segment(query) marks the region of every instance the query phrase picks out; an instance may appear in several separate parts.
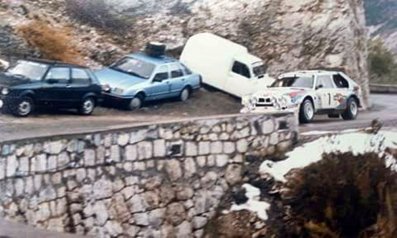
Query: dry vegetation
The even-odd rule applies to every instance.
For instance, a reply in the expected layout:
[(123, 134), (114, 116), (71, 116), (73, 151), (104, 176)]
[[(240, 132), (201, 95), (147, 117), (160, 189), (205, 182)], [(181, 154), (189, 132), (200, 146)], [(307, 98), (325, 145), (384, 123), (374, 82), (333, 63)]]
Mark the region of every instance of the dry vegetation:
[(46, 22), (41, 20), (36, 19), (27, 24), (19, 26), (18, 32), (28, 43), (28, 44), (37, 49), (40, 53), (42, 58), (80, 64), (83, 62), (83, 57), (79, 50), (73, 43), (73, 38), (71, 34), (71, 30), (66, 27), (58, 28), (51, 26)]
[(355, 156), (351, 154), (335, 155), (326, 155), (323, 160), (304, 169), (295, 176), (293, 180), (288, 183), (288, 192), (284, 200), (285, 206), (290, 208), (287, 213), (288, 220), (285, 224), (280, 234), (284, 237), (381, 237), (388, 238), (397, 237), (397, 173), (386, 167), (383, 159), (374, 154), (370, 154), (362, 156)]

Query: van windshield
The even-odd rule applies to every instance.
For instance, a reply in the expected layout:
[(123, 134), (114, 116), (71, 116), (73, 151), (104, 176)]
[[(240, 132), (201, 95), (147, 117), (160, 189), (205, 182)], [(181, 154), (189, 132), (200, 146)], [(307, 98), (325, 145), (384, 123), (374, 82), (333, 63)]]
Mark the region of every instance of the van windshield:
[(314, 86), (314, 79), (311, 77), (285, 77), (277, 80), (270, 86), (273, 87), (292, 87), (309, 88), (313, 88)]
[(129, 57), (127, 57), (122, 59), (109, 67), (113, 69), (127, 74), (145, 79), (149, 79), (151, 76), (155, 68), (155, 65), (141, 60)]
[(260, 63), (261, 64), (253, 64), (253, 69), (254, 75), (258, 78), (262, 78), (266, 74), (266, 70), (267, 70), (265, 66), (266, 65), (264, 65)]

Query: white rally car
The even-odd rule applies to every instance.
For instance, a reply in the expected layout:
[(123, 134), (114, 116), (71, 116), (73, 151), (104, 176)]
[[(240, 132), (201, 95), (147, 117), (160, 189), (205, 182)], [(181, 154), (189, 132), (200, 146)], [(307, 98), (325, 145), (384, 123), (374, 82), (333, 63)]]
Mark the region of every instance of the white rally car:
[(328, 71), (298, 71), (283, 74), (267, 89), (249, 96), (243, 97), (242, 102), (244, 106), (241, 112), (244, 113), (258, 112), (262, 113), (273, 112), (294, 111), (299, 113), (299, 119), (301, 123), (306, 123), (311, 122), (316, 114), (328, 114), (330, 118), (339, 118), (341, 115), (344, 120), (355, 120), (359, 111), (361, 90), (357, 83), (342, 72)]

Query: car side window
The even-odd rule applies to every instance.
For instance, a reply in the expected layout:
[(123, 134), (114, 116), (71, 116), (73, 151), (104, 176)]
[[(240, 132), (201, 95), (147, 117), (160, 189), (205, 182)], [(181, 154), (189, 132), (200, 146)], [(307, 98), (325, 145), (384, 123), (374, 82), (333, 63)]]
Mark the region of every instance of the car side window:
[(349, 88), (349, 83), (342, 75), (338, 74), (334, 75), (333, 74), (333, 78), (335, 85), (339, 88)]
[(184, 73), (182, 69), (179, 64), (173, 64), (169, 66), (171, 67), (170, 68), (171, 78), (178, 78), (184, 76)]
[(90, 77), (87, 72), (83, 69), (72, 69), (72, 84), (85, 85), (90, 84)]
[(245, 77), (247, 78), (251, 78), (250, 72), (248, 67), (244, 64), (240, 62), (236, 61), (235, 61), (232, 68), (232, 72), (233, 72), (240, 75)]
[(333, 82), (332, 83), (332, 78), (328, 75), (319, 75), (317, 79), (317, 83), (316, 87), (318, 88), (322, 88), (326, 89), (335, 88)]
[(153, 79), (154, 82), (159, 82), (169, 79), (169, 75), (168, 68), (167, 66), (160, 66), (159, 69), (158, 69), (156, 74)]
[(52, 80), (57, 83), (68, 83), (70, 79), (70, 69), (65, 67), (53, 67), (55, 68), (51, 68), (47, 74), (45, 79), (48, 81), (48, 80)]

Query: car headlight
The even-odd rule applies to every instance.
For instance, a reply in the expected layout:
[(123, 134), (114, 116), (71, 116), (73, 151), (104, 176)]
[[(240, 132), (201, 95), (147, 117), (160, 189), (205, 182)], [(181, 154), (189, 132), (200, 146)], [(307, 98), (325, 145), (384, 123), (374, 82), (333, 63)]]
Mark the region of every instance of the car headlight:
[(10, 94), (8, 93), (10, 92), (8, 88), (4, 88), (1, 90), (1, 94), (4, 95)]
[(120, 88), (114, 88), (113, 93), (118, 94), (120, 95), (124, 93), (124, 90)]
[(101, 85), (103, 91), (106, 92), (110, 92), (111, 91), (111, 87), (107, 84), (105, 85)]

